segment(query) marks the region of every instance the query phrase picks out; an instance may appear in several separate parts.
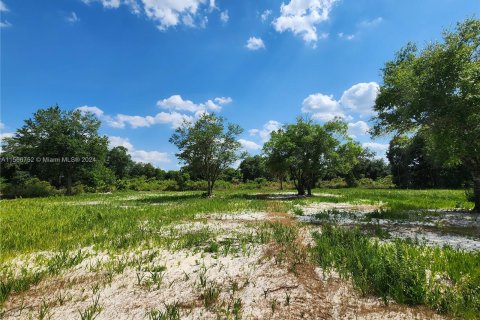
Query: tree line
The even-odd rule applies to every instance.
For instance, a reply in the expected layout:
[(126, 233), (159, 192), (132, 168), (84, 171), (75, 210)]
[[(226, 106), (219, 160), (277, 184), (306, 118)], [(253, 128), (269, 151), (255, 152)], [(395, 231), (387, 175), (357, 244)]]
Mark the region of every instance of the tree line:
[[(58, 188), (65, 187), (67, 195), (73, 193), (75, 185), (80, 183), (97, 190), (113, 184), (115, 180), (142, 176), (159, 180), (171, 178), (180, 183), (190, 180), (205, 180), (206, 196), (211, 196), (217, 181), (223, 179), (237, 180), (263, 179), (292, 182), (299, 195), (310, 195), (320, 181), (340, 177), (353, 187), (361, 177), (380, 178), (390, 171), (397, 188), (461, 187), (468, 180), (473, 188), (474, 211), (480, 211), (480, 19), (467, 19), (451, 31), (444, 31), (442, 42), (434, 42), (421, 49), (410, 43), (397, 52), (393, 60), (387, 62), (382, 70), (383, 83), (375, 102), (372, 136), (393, 135), (387, 154), (390, 167), (348, 136), (346, 123), (337, 118), (323, 124), (314, 123), (311, 119), (302, 118), (271, 133), (271, 139), (264, 144), (262, 156), (248, 157), (241, 150), (238, 137), (243, 131), (238, 125), (226, 123), (224, 119), (214, 114), (203, 114), (194, 122), (184, 122), (168, 140), (178, 148), (177, 158), (185, 165), (180, 171), (169, 173), (148, 164), (135, 163), (124, 147), (108, 148), (108, 138), (98, 134), (100, 122), (93, 114), (62, 110), (57, 106), (39, 110), (10, 138), (3, 142), (1, 169), (2, 185), (16, 186), (36, 178)], [(232, 164), (242, 159), (239, 170), (231, 168)], [(74, 161), (47, 161), (65, 157)]]

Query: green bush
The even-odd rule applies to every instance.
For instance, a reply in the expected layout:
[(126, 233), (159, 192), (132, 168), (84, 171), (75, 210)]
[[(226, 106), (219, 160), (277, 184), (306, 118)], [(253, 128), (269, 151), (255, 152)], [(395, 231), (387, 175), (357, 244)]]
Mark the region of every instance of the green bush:
[(465, 194), (467, 201), (474, 202), (475, 200), (474, 196), (474, 192), (473, 188), (466, 188), (465, 190)]
[(358, 180), (358, 186), (364, 188), (375, 188), (376, 186), (376, 185), (375, 181), (369, 178), (363, 178)]
[(348, 186), (347, 182), (342, 178), (338, 177), (328, 181), (321, 181), (320, 183), (320, 187), (325, 188), (344, 188), (348, 187)]
[(42, 181), (37, 178), (29, 178), (29, 179), (20, 184), (6, 183), (1, 183), (1, 193), (3, 197), (10, 198), (14, 198), (23, 197), (27, 198), (36, 197), (45, 197), (55, 195), (59, 193), (56, 189), (47, 182), (46, 181)]
[(393, 188), (396, 186), (393, 184), (392, 175), (389, 175), (382, 178), (377, 179), (375, 182), (375, 188)]
[(84, 185), (80, 183), (75, 183), (72, 189), (72, 193), (73, 195), (82, 194), (86, 192), (86, 189)]

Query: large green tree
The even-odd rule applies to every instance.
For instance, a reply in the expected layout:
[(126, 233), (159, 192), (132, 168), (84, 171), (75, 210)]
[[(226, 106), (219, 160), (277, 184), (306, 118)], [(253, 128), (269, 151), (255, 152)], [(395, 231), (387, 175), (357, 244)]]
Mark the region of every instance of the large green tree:
[(56, 182), (67, 188), (67, 193), (71, 195), (73, 182), (92, 172), (96, 174), (100, 171), (98, 166), (103, 167), (107, 150), (107, 137), (98, 135), (98, 130), (101, 122), (91, 113), (83, 113), (78, 110), (69, 111), (61, 110), (58, 105), (44, 109), (40, 109), (34, 113), (32, 118), (25, 120), (25, 124), (17, 130), (14, 136), (6, 141), (5, 148), (5, 153), (18, 157), (27, 157), (32, 160), (29, 164), (28, 170), (30, 174), (51, 182)]
[(346, 147), (340, 150), (341, 143), (340, 139), (347, 139), (346, 133), (347, 127), (344, 122), (337, 120), (329, 122), (323, 125), (315, 124), (309, 119), (298, 118), (296, 124), (289, 124), (278, 130), (271, 133), (271, 138), (264, 146), (263, 150), (267, 158), (269, 163), (275, 163), (280, 167), (287, 167), (289, 171), (290, 177), (293, 181), (299, 195), (312, 194), (312, 190), (319, 178), (323, 177), (330, 171), (342, 166), (346, 167), (346, 164), (340, 159), (339, 152), (349, 153), (350, 148)]
[(475, 204), (474, 211), (480, 213), (480, 19), (467, 19), (452, 31), (444, 31), (443, 41), (431, 43), (420, 51), (414, 44), (409, 44), (398, 52), (394, 60), (387, 62), (383, 70), (383, 81), (374, 108), (378, 115), (374, 118), (375, 124), (373, 133), (377, 135), (394, 132), (398, 134), (422, 131), (427, 140), (436, 159), (451, 164), (461, 163), (470, 170), (474, 185)]
[(128, 176), (130, 171), (134, 164), (126, 148), (122, 146), (117, 146), (108, 151), (106, 159), (106, 164), (109, 169), (114, 173), (117, 178), (122, 179)]
[(244, 159), (239, 165), (239, 169), (242, 175), (243, 182), (250, 180), (252, 181), (258, 178), (268, 178), (267, 167), (266, 169), (265, 159), (259, 155), (249, 156)]
[(170, 139), (170, 142), (177, 146), (180, 152), (175, 155), (190, 168), (189, 169), (201, 174), (201, 177), (207, 181), (207, 197), (212, 195), (215, 182), (223, 171), (240, 158), (239, 150), (241, 145), (237, 140), (237, 136), (241, 134), (243, 130), (238, 125), (228, 124), (225, 126), (223, 118), (215, 115), (204, 113), (197, 121), (193, 123), (185, 121), (175, 132)]
[(396, 136), (390, 142), (387, 157), (390, 163), (393, 183), (398, 187), (403, 188), (457, 188), (462, 187), (469, 178), (469, 172), (465, 170), (464, 165), (448, 166), (444, 166), (436, 160), (429, 148), (425, 138), (421, 134), (417, 134), (411, 137), (403, 136)]

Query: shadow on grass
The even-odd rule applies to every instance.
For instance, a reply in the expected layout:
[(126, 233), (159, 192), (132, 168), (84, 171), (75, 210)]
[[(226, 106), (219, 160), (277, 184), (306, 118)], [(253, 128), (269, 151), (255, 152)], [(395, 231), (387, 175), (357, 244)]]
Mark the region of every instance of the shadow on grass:
[(193, 194), (168, 194), (159, 196), (149, 197), (138, 199), (128, 200), (131, 202), (139, 204), (158, 204), (172, 202), (178, 202), (191, 200), (196, 199), (200, 199), (204, 198), (201, 193), (197, 193)]
[(293, 194), (278, 194), (272, 193), (274, 194), (262, 193), (253, 194), (243, 193), (235, 193), (237, 194), (232, 194), (227, 196), (228, 198), (232, 198), (252, 200), (286, 200), (309, 199), (313, 199), (320, 198), (320, 197), (313, 195), (314, 196), (310, 196), (302, 195), (304, 196)]

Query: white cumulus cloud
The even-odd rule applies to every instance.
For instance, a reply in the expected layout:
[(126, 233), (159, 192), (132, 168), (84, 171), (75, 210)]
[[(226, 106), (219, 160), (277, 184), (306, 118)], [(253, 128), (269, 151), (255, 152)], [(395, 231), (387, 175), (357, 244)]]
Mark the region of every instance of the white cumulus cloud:
[(109, 126), (115, 128), (125, 128), (128, 124), (131, 128), (148, 127), (158, 124), (168, 124), (173, 128), (177, 128), (185, 121), (192, 122), (204, 113), (211, 111), (220, 111), (223, 106), (233, 102), (232, 98), (228, 97), (218, 97), (210, 99), (203, 103), (195, 103), (190, 100), (185, 100), (179, 95), (175, 95), (157, 102), (157, 106), (164, 109), (168, 109), (169, 112), (162, 111), (152, 116), (150, 115), (145, 116), (120, 114), (112, 115), (105, 114), (103, 110), (95, 106), (81, 106), (76, 109), (84, 112), (88, 112), (92, 113)]
[(163, 31), (169, 28), (179, 25), (184, 25), (190, 27), (204, 27), (209, 20), (204, 14), (209, 12), (216, 8), (215, 1), (199, 0), (81, 0), (87, 4), (97, 2), (101, 3), (104, 8), (112, 9), (116, 9), (123, 5), (129, 7), (132, 13), (139, 15), (143, 13), (149, 19), (156, 23), (158, 28)]
[(104, 115), (104, 111), (99, 108), (95, 106), (90, 106), (84, 105), (86, 106), (82, 106), (75, 109), (84, 112), (88, 112), (92, 113), (98, 117), (100, 118)]
[(344, 106), (356, 112), (366, 115), (372, 115), (376, 97), (377, 97), (379, 89), (379, 85), (375, 82), (371, 82), (367, 83), (359, 83), (354, 85), (345, 91), (344, 92), (339, 102)]
[(120, 146), (124, 147), (129, 151), (134, 149), (128, 138), (124, 138), (116, 136), (110, 136), (108, 137), (109, 143), (108, 141), (109, 147), (110, 148), (112, 148)]
[(239, 139), (238, 141), (244, 149), (249, 150), (258, 150), (262, 148), (262, 146), (258, 144), (253, 141), (248, 140), (244, 139)]
[(374, 142), (366, 142), (362, 143), (362, 145), (363, 147), (368, 148), (376, 153), (377, 157), (386, 159), (385, 158), (386, 156), (386, 151), (388, 150), (389, 144), (386, 144)]
[(367, 134), (369, 129), (370, 129), (367, 123), (361, 120), (356, 122), (350, 123), (348, 123), (348, 133), (350, 136), (351, 137), (355, 139), (356, 138), (360, 135), (365, 135)]
[(360, 83), (356, 84), (344, 91), (340, 99), (336, 100), (332, 95), (327, 95), (320, 93), (313, 93), (303, 100), (301, 111), (305, 113), (310, 113), (314, 119), (325, 121), (331, 120), (336, 116), (349, 121), (353, 118), (346, 111), (351, 111), (357, 113), (361, 116), (374, 114), (373, 107), (378, 94), (379, 86), (376, 82), (371, 82), (367, 83)]
[(81, 1), (88, 5), (89, 4), (95, 2), (99, 2), (101, 3), (103, 7), (112, 9), (113, 8), (119, 8), (121, 4), (121, 1), (119, 0), (83, 0)]
[(154, 165), (158, 165), (164, 163), (170, 163), (171, 161), (169, 157), (168, 153), (156, 151), (134, 150), (131, 154), (133, 160), (137, 162), (150, 163)]
[(5, 138), (10, 138), (14, 136), (14, 133), (12, 132), (1, 132), (0, 135), (0, 152), (4, 152), (3, 151), (2, 147), (3, 141)]
[(252, 136), (258, 136), (260, 139), (262, 143), (263, 143), (269, 140), (271, 132), (275, 131), (281, 128), (282, 124), (280, 122), (273, 120), (271, 120), (266, 123), (265, 123), (261, 129), (253, 129), (249, 130), (249, 134)]
[(328, 96), (320, 93), (315, 93), (317, 94), (312, 94), (303, 100), (301, 111), (305, 113), (310, 113), (314, 119), (323, 121), (327, 121), (331, 120), (336, 117), (339, 117), (345, 119), (349, 118), (342, 110), (339, 102), (334, 99), (332, 95)]
[(258, 50), (264, 48), (265, 48), (265, 46), (263, 41), (261, 38), (251, 37), (247, 40), (247, 42), (246, 47), (250, 50)]
[(109, 136), (109, 147), (111, 148), (119, 146), (122, 146), (126, 148), (128, 152), (131, 156), (133, 160), (137, 162), (150, 163), (153, 165), (157, 166), (164, 163), (168, 163), (172, 161), (171, 160), (168, 153), (164, 152), (139, 150), (135, 149), (133, 145), (128, 138), (124, 138), (116, 136)]
[[(282, 3), (280, 9), (281, 15), (272, 22), (276, 31), (281, 32), (290, 31), (297, 35), (301, 36), (305, 42), (315, 44), (319, 38), (316, 26), (322, 22), (327, 21), (334, 4), (338, 0), (291, 0), (288, 4)], [(322, 37), (326, 37), (324, 33)]]
[(166, 99), (160, 100), (157, 102), (157, 106), (161, 107), (161, 108), (179, 111), (198, 112), (207, 112), (208, 110), (215, 111), (221, 111), (221, 106), (232, 102), (232, 99), (229, 97), (217, 97), (212, 100), (208, 100), (203, 103), (195, 103), (190, 100), (185, 100), (179, 95), (173, 95)]
[(4, 133), (0, 133), (0, 141), (6, 138), (10, 138), (14, 136), (14, 133), (12, 132), (8, 132)]

